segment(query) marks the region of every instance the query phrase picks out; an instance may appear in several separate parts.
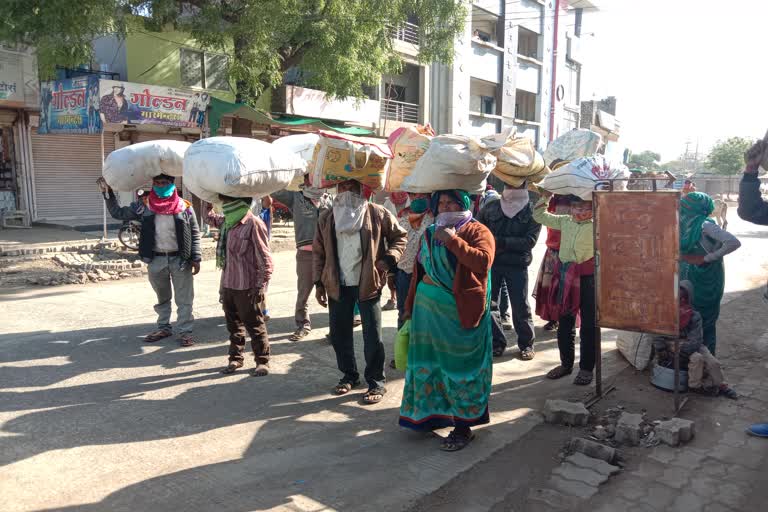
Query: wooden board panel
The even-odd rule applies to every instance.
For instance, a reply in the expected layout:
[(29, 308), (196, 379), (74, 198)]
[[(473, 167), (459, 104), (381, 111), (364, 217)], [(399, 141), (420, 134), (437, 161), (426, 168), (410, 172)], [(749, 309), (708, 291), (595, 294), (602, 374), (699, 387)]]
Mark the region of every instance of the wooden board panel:
[(596, 257), (598, 324), (603, 327), (639, 332), (676, 335), (679, 331), (678, 291), (679, 265), (679, 192), (628, 191), (624, 192), (595, 192), (595, 245)]

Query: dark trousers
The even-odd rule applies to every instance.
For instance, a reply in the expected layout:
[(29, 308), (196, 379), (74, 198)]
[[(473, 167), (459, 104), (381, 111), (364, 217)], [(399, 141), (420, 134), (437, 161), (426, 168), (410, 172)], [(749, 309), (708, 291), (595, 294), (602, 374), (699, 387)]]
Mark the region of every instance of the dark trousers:
[[(512, 313), (513, 326), (517, 335), (517, 344), (521, 351), (532, 347), (535, 338), (532, 314), (528, 299), (528, 273), (526, 267), (493, 267), (492, 272), (492, 300), (496, 302), (498, 308), (502, 299), (502, 283), (506, 281)], [(493, 326), (493, 347), (506, 347), (506, 339), (500, 326)], [(499, 315), (492, 315), (494, 325)]]
[(505, 279), (502, 278), (501, 283), (500, 296), (498, 302), (499, 312), (502, 320), (509, 318), (510, 300), (510, 296), (508, 290), (508, 286)]
[(310, 318), (308, 312), (308, 300), (314, 287), (312, 262), (313, 264), (313, 251), (297, 250), (296, 259), (297, 287), (297, 295), (295, 309), (295, 322), (297, 328), (302, 328), (311, 329)]
[[(579, 366), (581, 370), (593, 371), (596, 359), (595, 348), (596, 325), (595, 304), (595, 281), (594, 276), (581, 276), (580, 281), (580, 309), (581, 323), (579, 335), (580, 339), (580, 359)], [(575, 339), (576, 333), (575, 329), (576, 319), (573, 314), (564, 314), (560, 316), (557, 333), (561, 364), (564, 368), (572, 368), (575, 360)]]
[(412, 274), (409, 274), (399, 268), (396, 273), (395, 279), (397, 299), (398, 321), (398, 331), (404, 323), (403, 318), (406, 300), (409, 292)]
[(230, 334), (229, 360), (243, 362), (244, 356), (246, 331), (250, 337), (256, 364), (268, 364), (270, 356), (270, 348), (267, 330), (262, 310), (249, 290), (237, 290), (222, 288), (221, 297), (227, 328)]
[(385, 361), (385, 353), (384, 346), (381, 340), (381, 312), (380, 297), (366, 301), (358, 301), (359, 290), (357, 286), (351, 287), (341, 286), (339, 301), (329, 299), (329, 314), (331, 343), (336, 354), (338, 368), (343, 374), (342, 381), (352, 383), (359, 381), (359, 375), (355, 355), (353, 333), (353, 323), (355, 304), (358, 303), (362, 322), (364, 347), (364, 355), (366, 363), (364, 377), (369, 389), (383, 387), (385, 383), (384, 365)]

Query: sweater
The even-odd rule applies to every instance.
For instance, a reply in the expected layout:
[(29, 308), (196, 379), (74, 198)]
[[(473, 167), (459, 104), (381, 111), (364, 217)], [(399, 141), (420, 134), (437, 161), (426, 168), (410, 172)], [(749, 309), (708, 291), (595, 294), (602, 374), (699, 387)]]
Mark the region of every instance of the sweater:
[(578, 222), (574, 221), (570, 215), (555, 215), (547, 211), (547, 199), (542, 198), (535, 206), (533, 216), (534, 220), (547, 227), (557, 229), (561, 231), (559, 258), (562, 263), (582, 263), (594, 257), (594, 245), (593, 220)]
[[(479, 222), (474, 221), (466, 224), (445, 245), (450, 252), (455, 255), (458, 261), (452, 289), (457, 305), (457, 314), (463, 328), (468, 329), (477, 327), (486, 311), (487, 301), (487, 292), (489, 272), (493, 264), (496, 249), (493, 235), (488, 228)], [(424, 267), (417, 260), (414, 265), (414, 272), (404, 310), (409, 317), (412, 313), (418, 284), (423, 279), (425, 272)]]
[(531, 204), (527, 205), (512, 218), (507, 217), (501, 208), (502, 200), (496, 200), (485, 204), (477, 219), (488, 228), (494, 236), (496, 249), (494, 261), (494, 268), (524, 268), (529, 266), (532, 261), (532, 251), (536, 244), (541, 230), (541, 225), (533, 219)]

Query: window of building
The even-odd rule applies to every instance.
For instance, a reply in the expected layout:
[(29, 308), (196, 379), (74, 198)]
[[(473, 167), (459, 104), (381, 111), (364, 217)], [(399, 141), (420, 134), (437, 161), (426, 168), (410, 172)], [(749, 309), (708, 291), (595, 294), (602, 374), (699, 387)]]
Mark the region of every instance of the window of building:
[(540, 36), (534, 32), (522, 27), (518, 27), (518, 54), (527, 57), (539, 60), (540, 56), (539, 46)]
[(567, 62), (566, 65), (565, 90), (566, 88), (564, 102), (568, 105), (576, 107), (580, 105), (580, 68), (579, 64)]
[(230, 90), (227, 72), (228, 63), (228, 59), (226, 55), (209, 53), (182, 48), (180, 56), (181, 81), (183, 86), (219, 90)]
[(481, 112), (484, 114), (489, 114), (493, 115), (496, 114), (496, 101), (494, 97), (488, 96), (481, 96)]
[(529, 92), (518, 89), (516, 92), (515, 115), (516, 119), (534, 122), (540, 121), (537, 117), (537, 95)]

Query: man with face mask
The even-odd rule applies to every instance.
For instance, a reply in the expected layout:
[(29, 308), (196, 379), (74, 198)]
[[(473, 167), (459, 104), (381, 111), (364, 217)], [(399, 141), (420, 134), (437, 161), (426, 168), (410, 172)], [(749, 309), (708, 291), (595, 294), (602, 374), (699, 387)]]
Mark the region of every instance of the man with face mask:
[(320, 216), (313, 244), (313, 271), (317, 300), (324, 307), (329, 306), (331, 342), (336, 353), (338, 368), (344, 375), (333, 391), (339, 395), (347, 394), (360, 383), (353, 343), (353, 320), (355, 304), (358, 301), (362, 320), (366, 366), (364, 376), (368, 389), (363, 398), (363, 404), (374, 404), (380, 402), (386, 393), (384, 372), (385, 354), (381, 336), (381, 290), (386, 284), (386, 273), (394, 271), (405, 247), (407, 235), (394, 216), (383, 207), (366, 201), (363, 197), (360, 183), (350, 180), (338, 184), (338, 192), (331, 209)]
[(172, 335), (171, 318), (172, 309), (171, 300), (174, 296), (177, 307), (177, 327), (182, 347), (195, 344), (192, 336), (193, 318), (192, 312), (194, 293), (193, 276), (199, 272), (202, 258), (199, 227), (191, 203), (181, 198), (176, 190), (174, 177), (163, 174), (153, 177), (153, 186), (144, 209), (120, 207), (112, 189), (100, 182), (111, 217), (120, 220), (140, 220), (139, 256), (148, 266), (148, 277), (158, 299), (155, 309), (158, 315), (158, 329), (144, 337), (144, 342), (155, 342)]
[[(534, 334), (532, 314), (528, 299), (528, 267), (532, 260), (532, 251), (537, 242), (541, 228), (540, 224), (533, 219), (533, 213), (526, 184), (518, 188), (505, 186), (500, 200), (488, 202), (481, 211), (478, 220), (489, 228), (495, 239), (496, 251), (491, 275), (492, 285), (492, 300), (498, 303), (501, 299), (502, 281), (506, 281), (511, 305), (513, 323), (517, 336), (517, 341), (523, 361), (534, 359)], [(506, 339), (498, 323), (494, 328), (493, 355), (500, 358), (506, 347)], [(494, 314), (494, 322), (499, 321)]]
[(291, 208), (294, 226), (296, 250), (297, 295), (295, 309), (295, 319), (296, 329), (289, 339), (294, 342), (304, 338), (311, 333), (311, 324), (308, 309), (308, 299), (315, 285), (313, 277), (313, 242), (320, 215), (331, 207), (331, 200), (324, 190), (311, 187), (309, 180), (309, 175), (305, 175), (303, 184), (299, 192), (285, 190), (272, 194), (273, 198)]

